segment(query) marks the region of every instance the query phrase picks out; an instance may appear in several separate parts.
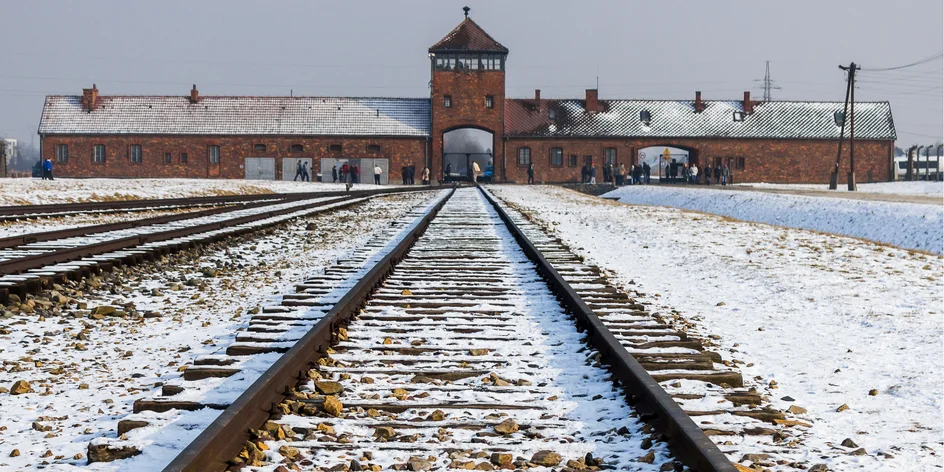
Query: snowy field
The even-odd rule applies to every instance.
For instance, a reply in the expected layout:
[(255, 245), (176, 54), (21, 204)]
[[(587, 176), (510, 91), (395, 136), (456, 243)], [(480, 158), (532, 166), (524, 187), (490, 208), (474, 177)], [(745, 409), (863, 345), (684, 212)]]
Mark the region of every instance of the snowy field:
[(826, 232), (866, 239), (909, 249), (916, 249), (941, 254), (944, 249), (944, 205), (935, 205), (878, 201), (869, 201), (743, 191), (720, 191), (692, 188), (645, 186), (626, 186), (605, 194), (605, 197), (619, 198), (623, 203), (672, 207), (720, 215), (741, 220)]
[[(944, 198), (944, 182), (929, 182), (917, 181), (915, 182), (890, 182), (857, 184), (857, 192), (862, 193), (937, 196)], [(801, 190), (828, 191), (828, 185), (791, 184), (749, 183), (747, 184), (736, 184), (735, 186), (742, 187), (766, 189)], [(848, 192), (846, 185), (840, 184), (837, 189), (840, 192)]]
[[(221, 351), (232, 342), (237, 332), (246, 328), (252, 309), (278, 300), (280, 293), (294, 293), (294, 285), (309, 274), (335, 263), (434, 194), (424, 193), (379, 197), (358, 206), (301, 219), (245, 239), (227, 240), (212, 247), (165, 258), (158, 262), (110, 273), (82, 285), (68, 284), (55, 288), (67, 303), (62, 305), (49, 294), (26, 301), (25, 305), (0, 307), (0, 462), (0, 470), (119, 470), (122, 462), (87, 464), (86, 452), (90, 441), (116, 437), (116, 423), (130, 414), (135, 399), (151, 395), (164, 383), (179, 378), (181, 369), (196, 358)], [(29, 381), (30, 393), (13, 395), (14, 384), (21, 380)], [(94, 308), (108, 305), (119, 310), (106, 315), (90, 313)], [(203, 421), (211, 421), (219, 411), (205, 411)]]
[[(740, 221), (670, 208), (626, 205), (554, 187), (492, 186), (490, 190), (544, 222), (577, 252), (613, 275), (616, 281), (642, 291), (656, 307), (678, 310), (706, 336), (717, 336), (723, 358), (741, 360), (744, 380), (782, 409), (795, 405), (808, 411), (796, 416), (813, 424), (811, 428), (794, 427), (797, 443), (769, 444), (771, 454), (810, 465), (824, 463), (833, 471), (909, 471), (942, 470), (942, 399), (944, 395), (944, 295), (942, 258), (839, 236)], [(857, 447), (841, 446), (849, 438)], [(851, 454), (861, 446), (866, 455)]]
[[(205, 179), (59, 179), (52, 181), (21, 178), (17, 179), (0, 179), (0, 205), (42, 204), (160, 198), (178, 198), (202, 196), (248, 194), (335, 191), (344, 190), (344, 184), (306, 182), (243, 180)], [(395, 186), (378, 186), (371, 184), (355, 184), (356, 189), (390, 188)]]

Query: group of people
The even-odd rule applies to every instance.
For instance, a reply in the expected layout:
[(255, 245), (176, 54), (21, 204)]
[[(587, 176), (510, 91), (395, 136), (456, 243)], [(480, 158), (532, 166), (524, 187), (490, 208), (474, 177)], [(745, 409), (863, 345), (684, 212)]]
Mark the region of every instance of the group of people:
[[(632, 164), (628, 167), (621, 163), (617, 166), (609, 164), (603, 166), (603, 183), (612, 183), (618, 186), (649, 184), (651, 177), (651, 168), (648, 163), (644, 163), (640, 164)], [(587, 183), (596, 184), (598, 179), (596, 177), (597, 171), (592, 162), (584, 165), (581, 171), (582, 183)], [(531, 170), (529, 168), (529, 179), (530, 181)]]
[(42, 172), (41, 174), (42, 180), (54, 180), (53, 175), (53, 165), (52, 161), (47, 157), (42, 164)]
[(685, 163), (681, 168), (681, 176), (685, 182), (693, 185), (698, 184), (703, 181), (705, 185), (711, 185), (713, 177), (716, 184), (727, 185), (730, 177), (730, 168), (726, 165), (717, 164), (713, 167), (707, 166), (700, 170), (696, 163), (690, 167)]
[[(341, 167), (340, 172), (337, 165), (332, 166), (332, 182), (335, 183), (339, 182), (351, 184), (358, 183), (360, 182), (360, 169), (358, 165), (352, 166), (345, 162)], [(375, 174), (375, 181), (379, 181), (379, 179)]]
[(307, 161), (298, 160), (296, 163), (296, 173), (293, 181), (297, 181), (300, 177), (302, 181), (311, 181)]
[[(415, 185), (416, 167), (414, 163), (410, 165), (401, 167), (402, 185)], [(428, 167), (425, 167), (421, 172), (421, 181), (423, 185), (428, 185), (430, 178), (430, 171)]]

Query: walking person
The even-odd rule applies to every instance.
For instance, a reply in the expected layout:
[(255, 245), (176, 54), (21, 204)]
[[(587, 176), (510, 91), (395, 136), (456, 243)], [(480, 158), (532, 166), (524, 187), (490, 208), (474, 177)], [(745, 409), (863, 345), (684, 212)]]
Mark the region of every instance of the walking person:
[(380, 179), (382, 173), (382, 169), (377, 165), (375, 164), (373, 171), (374, 171), (374, 179), (375, 185), (379, 185), (381, 184)]
[(332, 165), (332, 183), (337, 183), (338, 181), (338, 170), (336, 165)]
[(53, 165), (51, 159), (46, 158), (42, 165), (42, 180), (54, 180), (53, 175)]
[(310, 182), (312, 180), (311, 179), (308, 167), (308, 163), (309, 162), (305, 161), (302, 166), (302, 182), (306, 181)]
[(477, 182), (481, 169), (477, 162), (476, 161), (472, 161), (472, 180), (473, 182)]
[(730, 173), (729, 168), (727, 165), (723, 165), (721, 176), (722, 180), (722, 186), (726, 186), (728, 181), (729, 175)]
[(705, 184), (706, 186), (710, 186), (711, 178), (711, 167), (710, 165), (706, 165), (703, 171), (703, 173), (705, 177)]
[(350, 167), (349, 165), (346, 161), (342, 166), (341, 170), (340, 179), (343, 183), (348, 183), (348, 179), (350, 172)]
[(430, 183), (430, 171), (428, 167), (424, 167), (424, 168), (421, 175), (422, 183), (424, 185), (429, 185)]
[(304, 178), (302, 172), (302, 164), (300, 160), (296, 161), (296, 173), (293, 179), (293, 181), (297, 181), (300, 177), (304, 182)]
[(714, 176), (716, 183), (720, 182), (721, 180), (721, 165), (717, 163), (714, 169)]
[(534, 168), (533, 163), (530, 163), (527, 171), (528, 177), (528, 183), (529, 185), (534, 184)]
[(642, 183), (642, 168), (640, 165), (636, 165), (634, 169), (634, 173), (633, 178), (635, 186), (636, 185), (641, 185)]
[(691, 185), (697, 184), (698, 182), (699, 169), (697, 165), (698, 164), (693, 164), (691, 168), (691, 177), (688, 182)]

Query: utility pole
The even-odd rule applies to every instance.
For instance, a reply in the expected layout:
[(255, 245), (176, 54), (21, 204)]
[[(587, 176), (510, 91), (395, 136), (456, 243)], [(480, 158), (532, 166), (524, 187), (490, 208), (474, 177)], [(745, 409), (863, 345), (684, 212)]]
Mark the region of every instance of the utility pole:
[(854, 159), (854, 124), (855, 120), (854, 105), (855, 75), (856, 71), (862, 69), (853, 62), (847, 67), (839, 65), (840, 69), (848, 71), (849, 75), (848, 79), (850, 95), (850, 170), (848, 174), (848, 191), (856, 191)]
[(844, 107), (841, 118), (842, 118), (839, 144), (837, 153), (837, 157), (834, 170), (831, 174), (830, 178), (829, 189), (832, 190), (837, 190), (838, 186), (838, 174), (840, 166), (841, 155), (843, 144), (846, 119), (848, 115), (848, 107), (849, 103), (851, 82), (847, 81), (847, 87), (844, 105)]

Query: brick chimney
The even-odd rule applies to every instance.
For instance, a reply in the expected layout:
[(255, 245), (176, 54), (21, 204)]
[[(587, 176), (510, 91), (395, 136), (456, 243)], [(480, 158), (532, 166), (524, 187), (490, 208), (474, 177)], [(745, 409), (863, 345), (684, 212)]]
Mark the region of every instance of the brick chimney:
[(695, 95), (694, 111), (697, 113), (704, 111), (705, 107), (705, 105), (703, 101), (702, 102), (701, 92), (696, 90)]
[(540, 107), (541, 96), (541, 92), (540, 89), (535, 89), (535, 93), (534, 98), (536, 107)]
[(598, 99), (598, 89), (586, 89), (586, 96), (585, 107), (588, 112), (597, 112), (601, 111)]
[(749, 114), (753, 113), (753, 103), (750, 96), (750, 91), (745, 91), (744, 96), (743, 105), (745, 114)]
[(190, 99), (189, 99), (191, 104), (195, 104), (199, 102), (200, 96), (199, 98), (199, 93), (195, 84), (194, 84), (191, 91), (190, 92)]
[(91, 89), (83, 89), (82, 105), (84, 109), (88, 112), (92, 111), (96, 108), (98, 104), (99, 92), (95, 83)]

